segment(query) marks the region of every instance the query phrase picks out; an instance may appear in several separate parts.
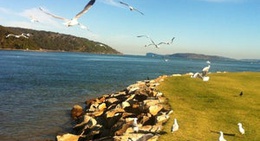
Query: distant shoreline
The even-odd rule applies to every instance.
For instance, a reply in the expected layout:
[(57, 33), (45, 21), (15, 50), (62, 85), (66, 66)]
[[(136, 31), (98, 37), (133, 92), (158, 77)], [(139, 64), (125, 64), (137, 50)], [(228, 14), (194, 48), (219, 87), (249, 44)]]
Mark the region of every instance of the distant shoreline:
[[(23, 51), (28, 52), (26, 51), (31, 52), (66, 52), (70, 53), (68, 52), (75, 53), (80, 53), (95, 54), (104, 54), (106, 53), (99, 53), (91, 52), (87, 52), (73, 51), (58, 50), (53, 50), (43, 49), (37, 50), (23, 49), (19, 49), (5, 48), (4, 49), (2, 48), (1, 47), (0, 51)], [(125, 55), (123, 54), (106, 54), (108, 55)]]
[[(260, 62), (260, 59), (235, 59), (231, 58), (225, 59), (225, 56), (224, 59), (201, 58), (190, 58), (186, 56), (185, 57), (175, 56), (175, 54), (169, 55), (163, 55), (157, 54), (149, 53), (145, 55), (141, 55), (139, 56), (155, 57), (165, 57), (169, 56), (169, 58), (174, 58), (174, 57), (186, 59), (203, 60), (225, 60), (223, 61), (228, 60), (239, 61), (256, 62)], [(54, 50), (42, 49), (38, 50), (22, 49), (5, 48), (0, 48), (0, 51), (23, 51), (40, 52), (63, 52), (80, 53), (96, 54), (100, 54), (115, 55), (131, 55), (136, 56), (133, 54), (126, 54), (120, 53), (122, 54), (103, 53), (88, 52), (76, 51), (72, 51), (58, 50)], [(194, 53), (175, 53), (179, 55), (181, 54), (185, 55), (190, 54), (194, 55)], [(209, 55), (204, 55), (207, 56), (211, 56)], [(199, 53), (198, 55), (200, 55)], [(140, 55), (136, 55), (138, 56)]]

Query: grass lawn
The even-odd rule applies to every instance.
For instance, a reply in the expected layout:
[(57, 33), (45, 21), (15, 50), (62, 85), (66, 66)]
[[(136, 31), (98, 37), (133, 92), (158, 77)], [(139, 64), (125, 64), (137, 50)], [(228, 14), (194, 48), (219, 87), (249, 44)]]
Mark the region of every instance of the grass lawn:
[[(198, 78), (192, 78), (189, 76), (182, 76), (168, 77), (157, 87), (169, 100), (169, 102), (174, 112), (172, 113), (168, 122), (164, 125), (164, 129), (167, 133), (160, 136), (159, 141), (218, 141), (219, 133), (215, 133), (210, 131), (222, 131), (225, 133), (235, 134), (235, 136), (223, 135), (227, 141), (260, 141), (260, 72), (233, 72), (231, 73), (215, 73), (209, 74), (210, 79), (207, 83)], [(170, 132), (171, 127), (175, 118), (177, 118), (179, 126), (179, 130), (173, 133)], [(242, 123), (245, 130), (245, 134), (241, 135), (238, 130), (238, 122)], [(242, 90), (243, 92), (243, 96), (238, 96)]]

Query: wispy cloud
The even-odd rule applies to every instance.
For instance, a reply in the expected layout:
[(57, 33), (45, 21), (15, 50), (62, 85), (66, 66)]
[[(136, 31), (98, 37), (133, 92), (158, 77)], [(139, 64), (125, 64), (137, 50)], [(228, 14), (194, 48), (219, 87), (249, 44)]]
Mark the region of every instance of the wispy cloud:
[(49, 24), (51, 25), (49, 26), (53, 26), (57, 27), (62, 26), (62, 24), (48, 15), (47, 15), (38, 9), (38, 7), (36, 8), (32, 8), (23, 10), (20, 14), (19, 12), (19, 15), (28, 19), (28, 21), (32, 19), (30, 18), (33, 17), (39, 21), (40, 23)]
[[(62, 29), (66, 28), (62, 23), (62, 21), (58, 21), (49, 16), (42, 12), (37, 8), (33, 8), (25, 9), (22, 11), (16, 11), (2, 7), (0, 7), (0, 11), (1, 23), (2, 25), (7, 26), (18, 27), (35, 29), (50, 30), (56, 31), (61, 30), (62, 32)], [(36, 19), (40, 22), (36, 23), (31, 22), (31, 16), (36, 18)]]
[(0, 12), (4, 14), (11, 14), (12, 13), (11, 10), (7, 9), (3, 7), (0, 7)]

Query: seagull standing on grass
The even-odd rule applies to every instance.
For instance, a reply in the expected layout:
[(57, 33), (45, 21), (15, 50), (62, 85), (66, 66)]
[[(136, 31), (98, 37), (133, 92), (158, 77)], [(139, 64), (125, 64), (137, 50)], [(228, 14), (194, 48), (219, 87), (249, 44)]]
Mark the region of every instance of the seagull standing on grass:
[(176, 117), (174, 120), (174, 124), (172, 126), (171, 131), (172, 133), (178, 130), (179, 128), (179, 126), (177, 122), (177, 121)]
[(133, 11), (134, 10), (138, 12), (143, 15), (144, 15), (142, 12), (135, 8), (126, 3), (119, 1), (119, 3), (128, 7), (130, 11)]
[(220, 131), (219, 141), (227, 141), (224, 137), (223, 133), (224, 132)]
[(245, 131), (242, 126), (242, 123), (238, 123), (239, 128), (239, 132), (242, 134), (245, 134)]
[(78, 25), (82, 28), (84, 29), (87, 27), (83, 25), (78, 22), (78, 18), (79, 18), (91, 8), (95, 2), (95, 0), (90, 0), (88, 4), (86, 5), (82, 11), (81, 11), (74, 17), (70, 20), (59, 16), (57, 16), (53, 14), (47, 12), (41, 8), (39, 8), (41, 11), (48, 15), (52, 16), (52, 17), (57, 19), (64, 20), (65, 22), (64, 24), (68, 27), (76, 25)]
[(202, 76), (205, 77), (208, 73), (210, 68), (210, 64), (208, 64), (208, 66), (203, 68), (202, 71)]
[(208, 74), (210, 67), (210, 63), (211, 62), (207, 61), (208, 66), (207, 66), (203, 68), (201, 73), (197, 72), (190, 77), (193, 78), (197, 78), (197, 77), (203, 80), (204, 81), (208, 81), (209, 80), (209, 76), (206, 75)]
[(210, 64), (208, 64), (208, 66), (203, 68), (202, 71), (202, 80), (204, 81), (208, 81), (209, 80), (209, 76), (205, 76), (208, 74), (210, 68)]

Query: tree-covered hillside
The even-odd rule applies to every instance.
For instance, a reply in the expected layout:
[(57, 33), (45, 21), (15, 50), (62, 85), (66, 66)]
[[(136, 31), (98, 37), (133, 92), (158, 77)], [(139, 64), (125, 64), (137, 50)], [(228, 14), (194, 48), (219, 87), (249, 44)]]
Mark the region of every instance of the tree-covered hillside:
[[(11, 27), (5, 27), (0, 25), (0, 49), (14, 49), (35, 50), (46, 50), (65, 51), (86, 52), (90, 53), (107, 54), (122, 54), (116, 50), (105, 44), (89, 40), (85, 38), (78, 37), (70, 35), (63, 34), (45, 31), (39, 31), (30, 29)], [(19, 35), (23, 33), (25, 33), (25, 34), (29, 33), (30, 35), (28, 39), (22, 37), (18, 38), (11, 36), (7, 38), (5, 37), (9, 34), (12, 34)]]

